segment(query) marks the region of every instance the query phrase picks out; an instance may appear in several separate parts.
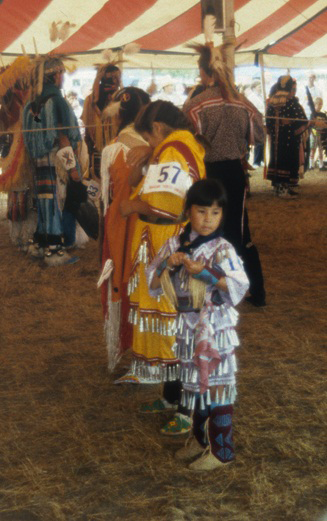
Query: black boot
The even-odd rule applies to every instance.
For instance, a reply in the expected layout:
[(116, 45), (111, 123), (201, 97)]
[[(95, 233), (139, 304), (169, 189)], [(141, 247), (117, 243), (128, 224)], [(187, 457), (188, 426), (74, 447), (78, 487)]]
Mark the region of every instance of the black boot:
[(266, 306), (265, 295), (264, 282), (260, 259), (258, 251), (255, 245), (249, 242), (243, 249), (242, 256), (244, 264), (244, 268), (247, 275), (249, 279), (250, 284), (249, 288), (250, 296), (245, 299), (257, 307)]
[(243, 233), (242, 244), (239, 253), (243, 260), (244, 264), (244, 268), (250, 283), (249, 291), (251, 296), (245, 299), (257, 307), (266, 306), (265, 298), (264, 279), (258, 251), (255, 245), (252, 243), (249, 225), (248, 213), (245, 207), (244, 214)]
[(200, 445), (204, 448), (208, 446), (208, 441), (205, 426), (210, 414), (209, 408), (207, 405), (205, 410), (200, 410), (199, 408), (195, 408), (193, 415), (193, 434), (196, 439)]

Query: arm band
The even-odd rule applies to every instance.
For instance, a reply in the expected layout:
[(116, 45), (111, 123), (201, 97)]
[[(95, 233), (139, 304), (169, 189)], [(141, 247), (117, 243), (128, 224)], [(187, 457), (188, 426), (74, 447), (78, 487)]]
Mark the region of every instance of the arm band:
[(156, 273), (159, 278), (161, 278), (160, 277), (165, 269), (166, 269), (167, 265), (167, 259), (164, 259), (161, 263), (156, 269)]
[(166, 258), (156, 269), (156, 273), (159, 278), (161, 278), (160, 277), (165, 269), (166, 269), (171, 272), (175, 271), (176, 267), (175, 266), (173, 267), (168, 266), (167, 262), (168, 260), (168, 258)]
[(71, 146), (67, 146), (62, 148), (57, 152), (57, 156), (61, 162), (64, 169), (67, 171), (75, 167), (76, 165), (76, 161), (74, 152)]
[(200, 280), (205, 283), (209, 285), (216, 285), (219, 281), (219, 280), (225, 276), (225, 273), (221, 270), (214, 269), (209, 267), (205, 266), (201, 272), (197, 274), (192, 275), (194, 279)]

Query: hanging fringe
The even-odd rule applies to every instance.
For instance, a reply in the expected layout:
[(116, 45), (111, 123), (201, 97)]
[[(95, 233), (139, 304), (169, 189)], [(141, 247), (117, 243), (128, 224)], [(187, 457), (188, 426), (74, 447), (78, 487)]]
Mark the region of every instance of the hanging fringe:
[(168, 364), (166, 361), (162, 362), (146, 362), (140, 359), (135, 358), (132, 363), (131, 368), (131, 372), (136, 376), (142, 380), (142, 383), (157, 383), (169, 381), (174, 381), (180, 378), (180, 365), (172, 361)]
[[(214, 400), (219, 406), (223, 406), (227, 404), (232, 404), (235, 402), (237, 394), (236, 385), (234, 384), (225, 384), (223, 390), (220, 394), (218, 391), (218, 386), (214, 385), (212, 388), (216, 388), (215, 396)], [(185, 390), (184, 388), (182, 396), (182, 405), (192, 411), (195, 409), (196, 397), (197, 391)], [(211, 392), (209, 388), (206, 392), (200, 395), (200, 410), (204, 410), (212, 404), (211, 397)]]
[(177, 309), (178, 305), (177, 299), (174, 287), (171, 280), (169, 273), (169, 270), (165, 269), (162, 274), (160, 278), (160, 283), (165, 295), (172, 305)]
[[(160, 334), (164, 336), (174, 337), (176, 333), (176, 324), (175, 315), (163, 315), (159, 313), (154, 313), (150, 311), (141, 311), (132, 307), (129, 312), (128, 318), (128, 322), (134, 326), (138, 327), (139, 332), (145, 332), (156, 333)], [(173, 349), (174, 350), (177, 344)]]
[(201, 309), (203, 308), (206, 292), (207, 285), (203, 282), (192, 277), (190, 277), (189, 282), (189, 289), (192, 296), (192, 304), (195, 309)]

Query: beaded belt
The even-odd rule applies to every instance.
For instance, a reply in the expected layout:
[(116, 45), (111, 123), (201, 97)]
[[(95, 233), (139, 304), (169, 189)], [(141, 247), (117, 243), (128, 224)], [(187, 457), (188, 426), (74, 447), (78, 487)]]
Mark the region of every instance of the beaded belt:
[(198, 308), (194, 308), (190, 306), (190, 301), (189, 297), (177, 297), (177, 311), (180, 312), (186, 313), (191, 312), (199, 313), (201, 310)]

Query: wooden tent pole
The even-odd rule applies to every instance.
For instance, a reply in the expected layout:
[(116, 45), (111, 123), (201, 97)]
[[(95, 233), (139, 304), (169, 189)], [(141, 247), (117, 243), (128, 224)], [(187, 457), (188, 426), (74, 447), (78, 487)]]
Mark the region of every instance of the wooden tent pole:
[(259, 62), (261, 78), (261, 83), (262, 93), (264, 100), (265, 104), (267, 99), (266, 90), (265, 78), (264, 69), (264, 57), (262, 52), (260, 53), (259, 54)]
[(234, 8), (234, 0), (225, 0), (224, 4), (225, 14), (225, 22), (226, 28), (223, 34), (223, 43), (228, 44), (226, 48), (227, 65), (234, 76), (235, 58), (235, 31)]
[[(264, 56), (262, 52), (260, 52), (259, 55), (259, 62), (261, 79), (261, 83), (262, 93), (264, 101), (264, 115), (266, 112), (266, 99), (267, 101), (266, 87), (264, 69)], [(268, 144), (267, 139), (267, 129), (265, 124), (264, 129), (264, 167), (263, 176), (265, 180), (267, 177), (267, 148)]]

